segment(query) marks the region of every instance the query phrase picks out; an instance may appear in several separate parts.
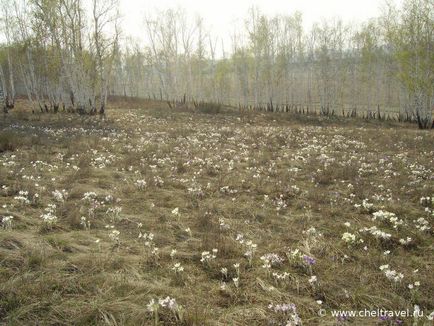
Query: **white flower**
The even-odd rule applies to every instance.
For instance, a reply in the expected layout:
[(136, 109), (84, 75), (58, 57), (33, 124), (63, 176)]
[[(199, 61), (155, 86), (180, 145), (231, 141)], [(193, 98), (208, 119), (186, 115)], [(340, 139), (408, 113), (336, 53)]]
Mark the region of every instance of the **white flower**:
[(151, 312), (153, 312), (157, 311), (159, 306), (158, 302), (157, 302), (153, 299), (151, 299), (149, 303), (147, 305), (147, 310)]
[(356, 236), (355, 235), (348, 232), (345, 232), (342, 236), (342, 240), (343, 240), (348, 243), (354, 243), (356, 239)]
[(144, 179), (142, 180), (136, 180), (135, 184), (137, 188), (141, 190), (145, 189), (147, 184), (145, 180)]
[(52, 192), (52, 194), (55, 200), (62, 203), (65, 201), (68, 195), (68, 194), (64, 188), (62, 191), (56, 190)]
[(400, 244), (405, 245), (409, 244), (412, 240), (412, 238), (408, 237), (405, 239), (401, 239), (399, 240)]
[(4, 229), (12, 229), (12, 221), (14, 217), (12, 216), (4, 216), (2, 219), (2, 225)]
[(184, 271), (184, 266), (183, 268), (179, 262), (177, 262), (177, 264), (176, 262), (172, 268), (173, 271), (175, 271), (175, 273), (179, 273)]
[(382, 269), (382, 271), (389, 268), (389, 265), (382, 265), (378, 268), (380, 268), (381, 271)]
[(213, 254), (212, 254), (208, 251), (206, 251), (202, 252), (201, 256), (202, 256), (200, 261), (204, 264), (206, 264), (215, 259), (216, 257), (217, 249), (214, 249), (212, 250)]
[(112, 230), (109, 234), (110, 239), (115, 242), (119, 242), (119, 239), (120, 231), (116, 230)]
[(313, 284), (317, 282), (317, 276), (314, 275), (310, 277), (308, 281), (309, 281), (310, 284)]

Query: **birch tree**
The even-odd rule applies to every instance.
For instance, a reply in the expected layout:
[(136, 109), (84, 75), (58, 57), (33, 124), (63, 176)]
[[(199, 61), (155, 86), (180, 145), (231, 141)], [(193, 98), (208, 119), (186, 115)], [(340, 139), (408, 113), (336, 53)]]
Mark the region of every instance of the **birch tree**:
[(397, 75), (407, 95), (407, 104), (417, 120), (420, 129), (434, 128), (432, 112), (434, 103), (434, 18), (434, 8), (431, 1), (427, 0), (406, 0), (403, 5), (403, 9), (400, 13), (395, 7), (389, 7), (389, 11), (385, 16), (383, 21), (387, 37), (398, 64), (399, 70)]

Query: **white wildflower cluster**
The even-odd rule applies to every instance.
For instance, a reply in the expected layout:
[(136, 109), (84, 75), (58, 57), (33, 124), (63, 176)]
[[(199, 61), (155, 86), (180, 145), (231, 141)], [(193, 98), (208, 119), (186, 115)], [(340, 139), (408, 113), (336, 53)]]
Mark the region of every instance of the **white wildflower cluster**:
[(390, 269), (389, 265), (381, 265), (379, 268), (385, 275), (388, 279), (396, 283), (396, 282), (400, 282), (404, 277), (405, 276), (401, 273), (396, 272), (398, 271), (392, 270)]
[(154, 246), (155, 247), (151, 247), (151, 251), (150, 252), (151, 256), (154, 260), (155, 261), (159, 259), (159, 248)]
[(308, 282), (312, 285), (316, 284), (318, 280), (317, 277), (318, 276), (313, 275), (309, 278)]
[(109, 217), (112, 223), (113, 223), (116, 221), (120, 220), (120, 214), (122, 211), (122, 207), (118, 206), (113, 206), (115, 207), (109, 207), (106, 212), (106, 213)]
[(180, 215), (179, 208), (177, 207), (175, 208), (171, 211), (172, 215), (179, 217)]
[(238, 290), (239, 286), (239, 277), (235, 277), (237, 278), (233, 278), (232, 280), (234, 284), (235, 288), (237, 288)]
[(135, 185), (139, 190), (143, 190), (145, 189), (147, 184), (146, 181), (147, 180), (142, 179), (140, 180), (136, 180), (134, 184), (135, 184)]
[(321, 244), (321, 240), (323, 236), (324, 235), (315, 228), (316, 227), (312, 227), (308, 229), (302, 232), (302, 233), (305, 237), (303, 243), (303, 245), (306, 251), (309, 252), (315, 247), (319, 247)]
[(1, 221), (3, 229), (7, 230), (11, 230), (12, 228), (13, 222), (13, 218), (15, 218), (11, 215), (7, 216), (3, 216)]
[(232, 189), (228, 186), (224, 186), (220, 188), (220, 192), (224, 194), (236, 194), (238, 191), (236, 189)]
[(374, 204), (373, 204), (368, 201), (368, 199), (363, 199), (362, 204), (355, 204), (354, 207), (358, 208), (362, 208), (366, 211), (371, 212), (373, 208)]
[(178, 304), (177, 305), (176, 299), (172, 298), (170, 298), (169, 296), (163, 299), (159, 299), (158, 302), (161, 307), (166, 308), (172, 309), (172, 310), (177, 308)]
[[(146, 233), (142, 233), (142, 231), (139, 231), (139, 234), (138, 239), (143, 241), (145, 246), (145, 247), (149, 248), (149, 253), (154, 261), (154, 262), (159, 259), (159, 253), (158, 255), (159, 250), (156, 246), (154, 242), (154, 235), (152, 232)], [(138, 226), (140, 228), (142, 227), (142, 223), (139, 223)], [(175, 253), (174, 256), (176, 254), (176, 250), (175, 249)]]
[(197, 198), (201, 198), (205, 196), (205, 192), (202, 190), (202, 186), (200, 185), (193, 185), (187, 188), (188, 193), (192, 195), (192, 196)]
[(206, 251), (202, 252), (200, 261), (205, 265), (208, 265), (211, 261), (216, 259), (216, 255), (218, 251), (219, 250), (215, 248), (211, 250), (213, 251), (212, 252)]
[[(232, 278), (233, 286), (234, 284), (235, 289), (238, 289), (240, 284), (240, 264), (238, 263), (234, 263), (233, 266), (235, 270), (236, 275), (237, 276)], [(228, 268), (224, 267), (220, 270), (225, 280), (226, 279), (228, 278)], [(227, 283), (226, 282), (222, 282), (220, 289), (223, 291), (225, 291), (227, 287)]]
[(18, 201), (22, 204), (27, 204), (27, 205), (31, 203), (29, 199), (28, 200), (28, 195), (29, 195), (28, 191), (21, 191), (23, 190), (19, 191), (18, 196), (15, 196), (14, 199)]
[(94, 192), (87, 192), (83, 194), (82, 200), (85, 201), (91, 202), (97, 198), (97, 194)]
[(430, 230), (432, 228), (429, 225), (429, 223), (425, 218), (421, 217), (416, 220), (413, 221), (416, 229), (422, 232)]
[(391, 212), (381, 210), (376, 212), (375, 213), (374, 211), (372, 220), (374, 221), (378, 219), (378, 220), (382, 221), (386, 221), (390, 223), (395, 229), (399, 226), (405, 223), (395, 215), (397, 214), (395, 214)]
[(83, 209), (84, 210), (86, 210), (89, 218), (93, 218), (95, 217), (95, 213), (98, 208), (104, 204), (103, 202), (99, 202), (97, 196), (98, 195), (94, 192), (86, 192), (85, 194), (84, 192), (82, 199), (80, 199), (84, 202), (84, 206), (81, 207), (82, 213), (84, 213)]
[(154, 235), (153, 233), (145, 233), (139, 232), (138, 238), (143, 240), (146, 247), (154, 247), (154, 241), (153, 243)]
[(268, 269), (269, 269), (274, 266), (278, 266), (282, 264), (284, 262), (284, 258), (281, 257), (277, 254), (273, 253), (269, 253), (260, 257), (260, 258), (263, 262), (263, 263), (262, 267)]
[(184, 271), (184, 267), (180, 264), (182, 263), (176, 262), (171, 269), (177, 274), (178, 274)]
[(394, 213), (386, 211), (381, 210), (376, 212), (375, 212), (371, 215), (373, 215), (372, 221), (373, 219), (374, 221), (378, 219), (382, 221), (385, 220), (389, 220), (391, 218), (397, 216)]
[(97, 157), (92, 157), (91, 160), (91, 165), (96, 168), (103, 169), (110, 165), (117, 159), (116, 155), (110, 154), (107, 157), (102, 154), (97, 152), (97, 150), (92, 150), (92, 154)]
[(301, 190), (300, 189), (298, 186), (294, 185), (293, 186), (292, 184), (291, 189), (295, 194), (299, 194)]
[(342, 236), (342, 240), (346, 243), (351, 245), (355, 245), (359, 243), (363, 243), (365, 241), (361, 238), (360, 238), (355, 234), (348, 232), (344, 232)]
[(414, 290), (418, 288), (420, 286), (420, 282), (419, 281), (415, 281), (414, 283), (407, 284), (409, 285), (407, 286), (410, 290)]
[(58, 190), (53, 191), (52, 194), (55, 200), (60, 203), (64, 203), (68, 196), (68, 192), (64, 189), (60, 191)]
[(6, 195), (8, 194), (9, 188), (8, 186), (4, 185), (2, 185), (0, 189), (1, 189), (2, 193), (4, 193)]
[(220, 230), (225, 231), (225, 230), (229, 230), (230, 229), (230, 225), (225, 222), (224, 218), (219, 218), (219, 224)]
[(90, 220), (84, 216), (81, 216), (80, 221), (80, 225), (82, 225), (84, 229), (89, 230), (90, 230), (91, 224)]
[(162, 187), (164, 184), (164, 182), (162, 178), (158, 176), (154, 176), (154, 185), (158, 187)]
[(288, 205), (282, 194), (277, 198), (275, 199), (276, 211), (280, 211), (286, 209)]
[(48, 204), (48, 206), (44, 209), (45, 213), (40, 216), (43, 220), (43, 221), (46, 225), (50, 226), (56, 223), (58, 218), (55, 216), (56, 206), (55, 204)]
[(251, 240), (247, 240), (245, 239), (243, 234), (237, 234), (235, 241), (236, 241), (245, 248), (246, 251), (244, 255), (248, 260), (250, 265), (252, 264), (254, 256), (255, 253), (257, 248), (257, 244), (253, 243)]
[(252, 265), (253, 260), (254, 256), (255, 253), (257, 248), (257, 244), (254, 243), (250, 240), (249, 240), (245, 242), (245, 246), (247, 250), (246, 251), (244, 254), (244, 256), (246, 256), (249, 262), (249, 265)]
[(425, 207), (430, 207), (434, 206), (434, 196), (431, 197), (427, 196), (425, 197), (421, 197), (420, 200), (420, 204)]
[(109, 230), (109, 235), (108, 235), (111, 240), (117, 245), (119, 245), (120, 241), (119, 235), (120, 237), (120, 231), (116, 230), (114, 225), (106, 225), (105, 228)]
[(168, 296), (166, 298), (155, 300), (156, 299), (151, 299), (149, 303), (147, 305), (147, 310), (153, 314), (155, 319), (155, 325), (159, 325), (159, 320), (158, 313), (160, 309), (167, 309), (171, 311), (178, 322), (181, 323), (183, 322), (184, 308), (175, 301), (177, 300)]
[(109, 234), (110, 239), (115, 242), (118, 243), (119, 243), (120, 238), (119, 240), (120, 231), (116, 230), (112, 230)]
[(239, 279), (240, 275), (240, 263), (234, 263), (233, 266), (235, 270), (236, 274)]
[(275, 280), (278, 284), (280, 282), (284, 282), (289, 279), (290, 274), (287, 272), (280, 273), (274, 272), (273, 271), (272, 275)]
[(16, 155), (11, 155), (9, 159), (10, 160), (7, 160), (1, 163), (5, 167), (12, 167), (16, 165), (17, 164), (14, 160), (16, 157)]
[(407, 244), (411, 243), (412, 239), (411, 237), (407, 237), (406, 239), (401, 238), (400, 240), (399, 238), (399, 243), (402, 245), (409, 245)]
[(298, 264), (302, 262), (303, 258), (303, 253), (298, 249), (290, 249), (286, 254), (287, 257), (289, 262), (292, 264)]
[(302, 321), (297, 312), (296, 306), (295, 305), (291, 303), (292, 304), (269, 304), (268, 308), (274, 312), (279, 314), (283, 314), (285, 318), (285, 322), (284, 325), (287, 326), (300, 326), (302, 325)]
[(375, 226), (373, 226), (369, 228), (366, 227), (359, 230), (359, 232), (366, 232), (370, 234), (376, 238), (379, 239), (387, 240), (391, 238), (392, 235), (389, 233), (387, 233), (379, 229)]

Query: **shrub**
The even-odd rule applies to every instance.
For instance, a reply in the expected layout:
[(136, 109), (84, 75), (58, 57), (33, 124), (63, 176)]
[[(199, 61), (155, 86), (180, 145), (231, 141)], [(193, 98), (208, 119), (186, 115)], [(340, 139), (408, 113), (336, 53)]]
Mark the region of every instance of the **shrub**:
[(14, 133), (9, 131), (5, 131), (0, 133), (0, 152), (13, 151), (19, 146), (19, 140), (18, 142), (19, 137)]
[(198, 111), (202, 113), (211, 114), (218, 114), (221, 112), (222, 106), (221, 104), (208, 102), (198, 102), (200, 103), (195, 103), (195, 106)]

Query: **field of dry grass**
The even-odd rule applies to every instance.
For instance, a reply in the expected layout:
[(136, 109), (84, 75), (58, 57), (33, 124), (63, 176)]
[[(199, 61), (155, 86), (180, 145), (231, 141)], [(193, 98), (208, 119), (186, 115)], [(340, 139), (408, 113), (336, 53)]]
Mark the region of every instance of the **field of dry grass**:
[[(416, 126), (347, 119), (271, 114), (240, 114), (236, 112), (205, 113), (169, 110), (166, 104), (132, 100), (112, 103), (106, 119), (65, 114), (27, 114), (18, 107), (0, 120), (0, 323), (7, 325), (375, 325), (431, 325), (434, 306), (433, 239), (434, 201), (434, 134), (429, 131), (418, 131)], [(371, 310), (380, 308), (395, 311), (420, 309), (424, 317), (332, 317), (333, 310)]]

